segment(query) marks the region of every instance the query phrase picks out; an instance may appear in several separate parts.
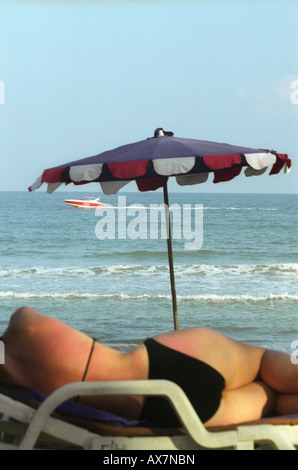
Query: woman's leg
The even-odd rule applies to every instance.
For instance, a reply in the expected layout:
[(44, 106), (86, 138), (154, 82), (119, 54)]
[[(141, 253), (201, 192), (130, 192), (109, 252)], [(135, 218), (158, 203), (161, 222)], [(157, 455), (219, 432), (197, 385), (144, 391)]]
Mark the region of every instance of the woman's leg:
[(267, 350), (264, 355), (260, 370), (260, 378), (273, 389), (278, 392), (275, 408), (276, 415), (298, 414), (298, 365), (293, 363), (290, 356), (283, 352)]
[(254, 420), (275, 413), (281, 414), (298, 413), (298, 366), (291, 363), (290, 355), (276, 351), (271, 351), (236, 341), (212, 330), (197, 328), (161, 335), (157, 339), (165, 345), (203, 361), (216, 369), (225, 378), (225, 385), (220, 406), (217, 412), (207, 424), (215, 426)]
[(222, 426), (258, 420), (264, 416), (272, 415), (276, 402), (276, 393), (273, 391), (262, 382), (254, 382), (234, 390), (225, 390), (222, 395), (222, 399), (218, 410), (214, 415), (205, 425), (210, 426)]
[(267, 350), (263, 357), (260, 369), (260, 379), (273, 389), (283, 394), (298, 394), (298, 365), (292, 363), (290, 354), (279, 351)]
[(279, 416), (293, 414), (298, 414), (298, 365), (292, 363), (290, 355), (283, 352), (277, 351), (267, 350), (262, 357), (259, 376), (260, 380), (234, 390), (225, 390), (222, 396), (222, 400), (219, 408), (215, 415), (210, 419), (207, 425), (214, 426), (256, 420), (269, 415), (275, 415)]

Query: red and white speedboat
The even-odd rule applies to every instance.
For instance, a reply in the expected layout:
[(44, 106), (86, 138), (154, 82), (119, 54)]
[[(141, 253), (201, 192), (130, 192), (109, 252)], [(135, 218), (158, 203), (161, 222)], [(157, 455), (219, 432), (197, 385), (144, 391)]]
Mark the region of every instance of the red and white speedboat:
[(100, 197), (95, 198), (91, 197), (86, 197), (82, 199), (65, 199), (64, 202), (74, 207), (86, 209), (90, 209), (100, 207), (105, 207), (105, 204), (100, 202)]

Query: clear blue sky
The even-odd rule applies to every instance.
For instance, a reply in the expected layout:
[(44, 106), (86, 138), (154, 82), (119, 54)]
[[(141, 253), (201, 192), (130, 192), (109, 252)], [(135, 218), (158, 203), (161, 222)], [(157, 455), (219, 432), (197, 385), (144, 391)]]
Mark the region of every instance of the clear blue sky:
[[(232, 182), (215, 185), (210, 183), (191, 189), (202, 192), (264, 192), (297, 193), (298, 157), (298, 104), (293, 104), (291, 84), (298, 79), (298, 0), (185, 0), (181, 1), (117, 0), (67, 0), (0, 0), (0, 86), (0, 190), (25, 190), (47, 168), (151, 136), (155, 128), (160, 127), (173, 131), (177, 137), (188, 137), (253, 147), (274, 149), (291, 157), (294, 165), (291, 175), (263, 176), (252, 179), (241, 177)], [(134, 182), (125, 189), (134, 190)], [(170, 189), (178, 190), (176, 183)]]

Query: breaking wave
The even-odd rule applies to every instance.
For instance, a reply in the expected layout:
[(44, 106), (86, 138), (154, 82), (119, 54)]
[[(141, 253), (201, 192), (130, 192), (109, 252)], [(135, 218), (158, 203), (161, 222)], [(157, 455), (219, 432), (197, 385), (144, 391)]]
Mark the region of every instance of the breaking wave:
[[(137, 264), (127, 265), (118, 264), (120, 265), (80, 267), (53, 268), (35, 267), (27, 269), (4, 269), (0, 270), (0, 278), (11, 278), (29, 276), (40, 276), (55, 277), (107, 275), (149, 275), (168, 274), (168, 265), (141, 265)], [(255, 275), (287, 275), (292, 277), (298, 275), (298, 263), (283, 263), (279, 264), (235, 265), (209, 265), (205, 264), (183, 265), (175, 265), (175, 271), (176, 275), (200, 275), (213, 276), (226, 274), (229, 275), (250, 274)]]
[[(141, 300), (171, 300), (171, 295), (151, 295), (147, 294), (133, 295), (120, 293), (102, 294), (67, 292), (61, 293), (57, 292), (51, 293), (28, 293), (26, 292), (0, 291), (0, 298), (5, 299), (24, 299), (28, 300), (37, 299), (65, 299), (74, 300), (78, 299), (89, 300), (112, 299), (120, 301)], [(197, 294), (193, 295), (177, 296), (178, 302), (196, 301), (217, 303), (226, 302), (262, 302), (271, 301), (298, 300), (298, 295), (291, 295), (287, 293), (279, 294), (270, 294), (268, 295), (262, 295), (258, 296), (250, 295), (223, 295), (209, 294), (203, 295)]]

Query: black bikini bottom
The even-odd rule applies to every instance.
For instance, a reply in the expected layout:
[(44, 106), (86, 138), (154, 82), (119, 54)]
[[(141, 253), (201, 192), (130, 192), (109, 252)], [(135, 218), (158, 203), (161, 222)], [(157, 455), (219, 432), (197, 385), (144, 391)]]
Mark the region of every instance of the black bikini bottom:
[[(149, 380), (160, 379), (169, 380), (179, 385), (185, 392), (202, 422), (208, 421), (216, 412), (220, 404), (223, 390), (225, 386), (225, 381), (222, 375), (212, 367), (205, 363), (192, 357), (167, 347), (150, 338), (145, 341), (145, 345), (148, 353), (149, 361)], [(162, 397), (149, 396), (145, 398), (144, 405), (141, 414), (141, 419), (146, 419), (153, 425), (160, 427), (178, 427), (181, 425), (174, 410), (171, 406), (168, 400)]]

